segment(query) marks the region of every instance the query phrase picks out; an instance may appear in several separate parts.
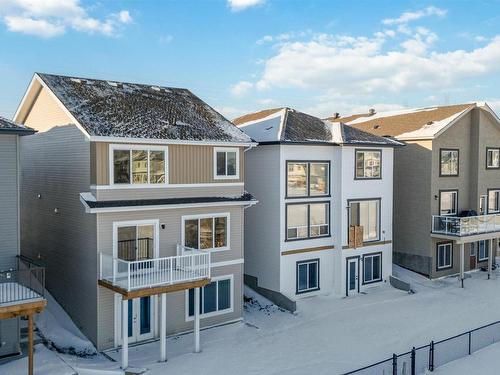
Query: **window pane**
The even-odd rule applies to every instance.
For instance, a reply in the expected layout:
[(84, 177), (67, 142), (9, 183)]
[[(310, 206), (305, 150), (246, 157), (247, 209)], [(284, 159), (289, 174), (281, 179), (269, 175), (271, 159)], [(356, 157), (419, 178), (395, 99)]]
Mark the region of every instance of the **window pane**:
[(449, 244), (445, 246), (445, 265), (450, 267), (451, 263), (452, 245)]
[(441, 198), (440, 203), (441, 205), (440, 210), (440, 214), (442, 215), (455, 214), (456, 212), (456, 192), (441, 192)]
[(157, 183), (166, 183), (165, 174), (165, 151), (150, 151), (150, 183), (156, 184)]
[(457, 175), (458, 173), (458, 151), (456, 150), (445, 150), (441, 151), (441, 174), (444, 175)]
[(150, 259), (154, 257), (154, 225), (142, 225), (137, 227), (138, 238), (137, 239), (137, 260)]
[(189, 289), (188, 296), (189, 306), (189, 310), (188, 312), (189, 316), (193, 316), (194, 314), (194, 289)]
[(445, 263), (445, 257), (444, 252), (445, 254), (444, 247), (445, 246), (439, 246), (438, 249), (438, 267), (444, 267)]
[(185, 223), (185, 246), (197, 249), (199, 248), (198, 243), (198, 222), (197, 218), (192, 220), (186, 220)]
[(287, 194), (289, 196), (303, 196), (307, 195), (307, 183), (308, 163), (288, 163), (288, 169)]
[(226, 153), (224, 152), (217, 152), (216, 157), (217, 155), (217, 158), (216, 163), (217, 163), (216, 167), (217, 171), (217, 175), (222, 176), (226, 175)]
[(373, 276), (372, 271), (372, 257), (365, 257), (364, 260), (364, 266), (363, 264), (364, 270), (364, 281), (367, 282), (372, 281)]
[(230, 280), (228, 279), (226, 280), (222, 280), (218, 281), (218, 310), (222, 310), (231, 308), (230, 304), (231, 296), (230, 289)]
[(491, 212), (495, 212), (500, 210), (500, 191), (498, 190), (490, 190), (488, 194), (488, 211)]
[(381, 168), (380, 164), (381, 160), (381, 155), (380, 151), (356, 151), (356, 177), (361, 178), (380, 178), (380, 174)]
[(311, 163), (310, 168), (310, 195), (324, 195), (328, 194), (329, 172), (329, 167), (327, 163)]
[(220, 247), (224, 247), (227, 246), (227, 218), (225, 217), (218, 217), (216, 218), (215, 219), (215, 246), (216, 248)]
[(381, 279), (381, 256), (379, 255), (372, 257), (373, 267), (373, 280), (376, 280)]
[(315, 262), (313, 263), (309, 263), (309, 275), (308, 279), (309, 283), (308, 282), (309, 289), (319, 288), (318, 287), (318, 264), (319, 263)]
[(203, 249), (210, 249), (214, 247), (213, 244), (213, 219), (211, 218), (203, 218), (205, 219), (200, 219), (200, 248)]
[(378, 240), (378, 221), (379, 217), (378, 212), (378, 201), (363, 201), (359, 203), (359, 225), (363, 227), (363, 240), (367, 241)]
[(298, 289), (299, 291), (306, 290), (307, 288), (308, 277), (307, 270), (307, 264), (299, 264), (298, 269)]
[(288, 228), (287, 233), (289, 234), (289, 238), (302, 238), (307, 237), (308, 233), (307, 213), (308, 207), (307, 205), (287, 205), (287, 224)]
[(227, 175), (230, 176), (236, 176), (237, 165), (236, 160), (236, 152), (228, 152), (226, 153), (227, 161)]
[(361, 178), (365, 177), (364, 168), (364, 153), (358, 151), (356, 154), (356, 176), (357, 178)]
[(117, 232), (117, 242), (118, 258), (123, 260), (130, 261), (136, 261), (136, 236), (137, 232), (135, 226), (129, 226), (127, 227), (118, 227)]
[(328, 205), (324, 203), (320, 204), (310, 204), (310, 223), (311, 237), (323, 235), (328, 233)]
[(113, 155), (114, 161), (113, 159), (114, 165), (114, 183), (130, 183), (130, 152), (127, 150), (114, 150)]
[(132, 183), (137, 184), (144, 184), (148, 183), (148, 167), (147, 163), (148, 158), (147, 151), (139, 150), (132, 150)]
[(350, 206), (349, 214), (350, 220), (349, 225), (356, 226), (360, 225), (359, 213), (360, 209), (360, 204), (357, 202), (350, 202), (349, 208)]
[(216, 311), (217, 307), (216, 299), (217, 283), (213, 282), (203, 287), (203, 312), (204, 314)]

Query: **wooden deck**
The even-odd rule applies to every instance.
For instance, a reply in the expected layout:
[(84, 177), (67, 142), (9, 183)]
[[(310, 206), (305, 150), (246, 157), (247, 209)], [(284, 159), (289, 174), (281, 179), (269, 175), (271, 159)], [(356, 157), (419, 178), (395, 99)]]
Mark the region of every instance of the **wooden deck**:
[(47, 304), (46, 300), (42, 298), (35, 300), (21, 301), (16, 304), (10, 304), (6, 306), (0, 306), (0, 319), (8, 319), (17, 317), (28, 316), (33, 314), (42, 312)]

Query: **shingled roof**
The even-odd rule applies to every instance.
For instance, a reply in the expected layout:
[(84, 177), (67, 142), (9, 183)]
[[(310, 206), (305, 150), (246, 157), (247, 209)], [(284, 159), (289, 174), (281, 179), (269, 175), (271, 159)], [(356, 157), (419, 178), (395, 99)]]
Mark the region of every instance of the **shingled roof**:
[(290, 108), (275, 108), (261, 111), (245, 115), (232, 121), (254, 140), (262, 144), (271, 143), (318, 143), (363, 145), (398, 146), (402, 145), (402, 143), (392, 139), (378, 136), (353, 128), (346, 126), (341, 123), (333, 123)]
[(0, 133), (15, 133), (23, 135), (26, 135), (35, 133), (35, 130), (23, 125), (18, 124), (6, 119), (2, 117), (0, 117)]
[(90, 79), (38, 73), (37, 74), (90, 136), (99, 136), (156, 139), (198, 141), (207, 141), (249, 143), (251, 139), (219, 113), (187, 89)]

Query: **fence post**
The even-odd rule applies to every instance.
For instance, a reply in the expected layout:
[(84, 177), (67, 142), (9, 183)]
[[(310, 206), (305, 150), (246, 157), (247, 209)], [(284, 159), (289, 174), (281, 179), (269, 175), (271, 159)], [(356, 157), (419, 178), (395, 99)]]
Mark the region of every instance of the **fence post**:
[(434, 368), (434, 343), (432, 340), (430, 344), (429, 355), (429, 371), (433, 372)]
[(395, 354), (393, 354), (392, 363), (393, 371), (393, 375), (397, 375), (397, 355)]
[(416, 375), (416, 352), (415, 347), (413, 347), (411, 353), (411, 375)]
[(471, 355), (471, 333), (473, 332), (469, 331), (468, 334), (468, 354)]

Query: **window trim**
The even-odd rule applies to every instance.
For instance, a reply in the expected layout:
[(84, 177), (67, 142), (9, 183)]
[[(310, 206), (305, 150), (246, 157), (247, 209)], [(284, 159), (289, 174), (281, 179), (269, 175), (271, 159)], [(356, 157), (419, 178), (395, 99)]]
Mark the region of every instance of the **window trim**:
[[(381, 252), (375, 252), (373, 253), (369, 253), (363, 254), (362, 258), (363, 268), (362, 266), (363, 278), (362, 285), (367, 285), (375, 283), (382, 282), (383, 280), (383, 262), (382, 264), (383, 257), (383, 253)], [(380, 278), (376, 279), (372, 279), (371, 281), (365, 281), (365, 258), (368, 257), (377, 257), (375, 256), (380, 256)], [(372, 263), (372, 272), (373, 270), (373, 261)]]
[[(439, 177), (459, 177), (460, 173), (460, 150), (457, 148), (440, 148), (439, 151)], [(443, 174), (442, 171), (442, 153), (445, 151), (456, 151), (457, 153), (457, 173), (455, 174)]]
[[(444, 190), (439, 190), (439, 194), (438, 205), (439, 216), (458, 216), (459, 198), (459, 190), (457, 189), (442, 189)], [(441, 197), (442, 193), (446, 193), (448, 192), (452, 192), (456, 193), (455, 212), (450, 214), (442, 214), (441, 211), (441, 204), (442, 200)]]
[[(108, 152), (109, 158), (108, 164), (109, 172), (108, 170), (109, 185), (113, 187), (120, 187), (141, 188), (164, 187), (169, 185), (169, 159), (168, 146), (142, 145), (120, 144), (110, 144)], [(133, 184), (132, 182), (126, 183), (115, 183), (114, 178), (114, 150), (119, 151), (129, 151), (130, 157), (130, 179), (132, 179), (132, 157), (131, 152), (135, 150), (147, 151), (148, 155), (148, 182), (149, 180), (149, 175), (150, 171), (149, 166), (149, 157), (150, 151), (164, 151), (164, 164), (165, 182), (156, 184), (152, 183), (142, 184)]]
[(199, 249), (199, 251), (211, 252), (215, 252), (226, 251), (230, 250), (230, 235), (231, 231), (230, 222), (230, 212), (222, 212), (220, 213), (213, 213), (193, 215), (183, 215), (181, 218), (181, 245), (185, 247), (185, 221), (198, 219), (198, 247), (200, 244), (200, 239), (199, 220), (202, 219), (210, 218), (214, 219), (218, 217), (225, 217), (227, 225), (227, 238), (225, 247), (212, 248), (206, 249)]
[[(487, 190), (487, 204), (486, 202), (487, 208), (487, 214), (495, 214), (500, 213), (500, 188), (490, 188), (488, 189)], [(499, 193), (499, 200), (498, 204), (499, 206), (499, 210), (491, 210), (490, 207), (490, 192), (495, 192), (498, 191)]]
[[(213, 180), (240, 180), (240, 149), (237, 147), (213, 147)], [(234, 176), (222, 175), (217, 174), (217, 152), (225, 152), (227, 156), (227, 151), (228, 152), (236, 152), (236, 173)], [(226, 174), (227, 172), (227, 157), (226, 158)]]
[[(301, 241), (308, 240), (312, 240), (331, 237), (331, 205), (330, 201), (320, 200), (322, 201), (309, 201), (295, 202), (285, 203), (285, 242)], [(299, 238), (294, 238), (288, 239), (288, 206), (292, 205), (307, 205), (307, 221), (308, 233), (307, 237)], [(328, 218), (328, 234), (319, 236), (310, 236), (310, 204), (327, 204)]]
[[(384, 150), (380, 149), (357, 148), (356, 147), (354, 154), (354, 180), (381, 180), (383, 171), (382, 169), (383, 163), (383, 151)], [(378, 177), (358, 177), (357, 174), (357, 156), (358, 152), (379, 152), (380, 154), (380, 176)]]
[[(293, 199), (316, 198), (320, 198), (331, 197), (331, 160), (285, 160), (285, 199)], [(307, 163), (308, 169), (306, 177), (307, 187), (307, 194), (298, 196), (290, 196), (288, 193), (288, 163), (294, 163), (298, 164), (303, 163), (301, 164)], [(310, 183), (311, 169), (311, 164), (328, 164), (328, 175), (327, 179), (328, 187), (326, 194), (318, 195), (311, 195)]]
[[(320, 289), (320, 258), (313, 258), (315, 259), (310, 259), (299, 261), (296, 262), (296, 295), (298, 295), (312, 292), (321, 290)], [(317, 287), (313, 288), (309, 288), (305, 290), (299, 290), (299, 266), (303, 264), (309, 264), (312, 263), (316, 263), (317, 265)], [(309, 272), (309, 267), (308, 270)]]
[[(485, 239), (487, 240), (481, 240), (477, 241), (477, 262), (481, 262), (489, 260), (490, 249), (490, 245), (491, 243), (489, 239)], [(485, 245), (484, 249), (486, 250), (487, 248), (488, 252), (488, 256), (484, 258), (481, 258), (480, 253), (480, 242), (483, 241), (484, 241)]]
[(486, 147), (486, 157), (485, 162), (487, 171), (488, 170), (493, 170), (500, 169), (500, 158), (499, 161), (499, 165), (497, 166), (488, 166), (488, 155), (489, 151), (493, 151), (495, 150), (499, 152), (500, 155), (500, 147)]
[[(232, 313), (234, 312), (234, 274), (228, 274), (219, 276), (211, 277), (211, 282), (216, 282), (226, 280), (230, 280), (230, 308), (222, 310), (218, 310), (208, 313), (200, 313), (200, 319), (207, 318), (220, 315)], [(194, 315), (189, 317), (189, 289), (185, 289), (185, 322), (194, 321)], [(202, 300), (200, 306), (203, 307), (203, 287), (200, 287), (200, 296)], [(218, 293), (217, 296), (216, 303), (218, 307)]]
[[(454, 260), (453, 253), (454, 250), (453, 241), (448, 241), (444, 242), (440, 242), (436, 243), (436, 271), (441, 271), (451, 269), (453, 268), (453, 264)], [(445, 245), (451, 245), (451, 250), (450, 261), (451, 261), (450, 265), (446, 265), (441, 267), (439, 267), (439, 247)]]
[(354, 202), (371, 201), (378, 201), (378, 230), (377, 239), (367, 241), (363, 241), (363, 244), (368, 243), (376, 242), (380, 241), (381, 237), (381, 226), (382, 228), (381, 215), (382, 209), (381, 204), (382, 198), (378, 197), (379, 198), (368, 198), (352, 199), (348, 199), (347, 202), (348, 211), (347, 224), (347, 240), (349, 244), (349, 231), (350, 223), (351, 211), (350, 204)]

